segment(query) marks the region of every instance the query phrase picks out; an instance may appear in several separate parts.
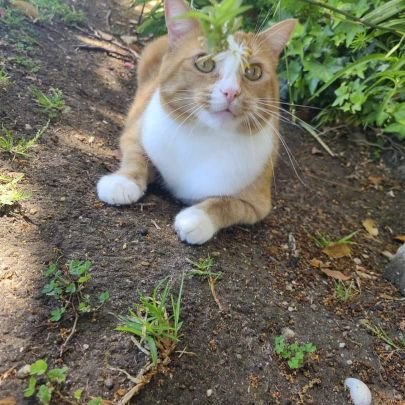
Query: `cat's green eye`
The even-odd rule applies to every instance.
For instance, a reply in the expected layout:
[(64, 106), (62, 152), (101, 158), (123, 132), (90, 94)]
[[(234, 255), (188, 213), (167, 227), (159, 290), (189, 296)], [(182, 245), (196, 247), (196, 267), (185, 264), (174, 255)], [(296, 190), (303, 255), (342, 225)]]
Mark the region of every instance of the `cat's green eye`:
[(250, 64), (245, 70), (245, 77), (251, 81), (255, 81), (259, 80), (262, 76), (263, 73), (262, 68), (260, 65), (256, 64)]
[(195, 66), (200, 72), (205, 73), (210, 73), (215, 69), (216, 65), (214, 60), (208, 56), (204, 54), (203, 55), (199, 55), (195, 58), (194, 63)]

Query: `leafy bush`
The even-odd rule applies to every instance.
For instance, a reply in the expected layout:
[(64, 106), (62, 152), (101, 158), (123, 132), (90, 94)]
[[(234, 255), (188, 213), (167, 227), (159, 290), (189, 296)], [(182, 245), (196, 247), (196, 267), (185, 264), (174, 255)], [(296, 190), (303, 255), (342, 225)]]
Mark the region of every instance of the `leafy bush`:
[[(303, 104), (321, 107), (322, 111), (317, 117), (318, 124), (341, 121), (365, 127), (381, 128), (384, 132), (395, 135), (399, 140), (405, 140), (405, 58), (403, 45), (405, 33), (405, 4), (403, 0), (324, 0), (320, 2), (312, 0), (245, 0), (244, 5), (251, 6), (244, 19), (244, 28), (253, 31), (262, 30), (274, 22), (291, 17), (299, 18), (299, 22), (280, 66), (280, 76), (282, 83), (282, 97), (288, 100), (292, 105)], [(163, 1), (141, 0), (133, 0), (134, 5), (145, 5), (146, 17), (137, 29), (140, 34), (163, 34)], [(191, 0), (191, 5), (197, 9), (216, 2), (207, 0)]]

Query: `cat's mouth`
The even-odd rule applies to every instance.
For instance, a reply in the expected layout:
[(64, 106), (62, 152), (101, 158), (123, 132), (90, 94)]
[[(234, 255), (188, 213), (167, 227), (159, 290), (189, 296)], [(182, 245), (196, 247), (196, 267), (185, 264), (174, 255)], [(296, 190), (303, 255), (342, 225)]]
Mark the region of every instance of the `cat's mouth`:
[(236, 118), (236, 114), (229, 108), (224, 109), (219, 111), (212, 111), (211, 114), (216, 117), (225, 120), (232, 119)]

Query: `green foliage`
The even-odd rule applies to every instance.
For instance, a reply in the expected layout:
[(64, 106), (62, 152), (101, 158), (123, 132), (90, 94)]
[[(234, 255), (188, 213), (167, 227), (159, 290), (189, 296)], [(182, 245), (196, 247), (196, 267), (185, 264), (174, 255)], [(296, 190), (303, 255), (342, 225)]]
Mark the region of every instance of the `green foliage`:
[(0, 151), (12, 155), (13, 159), (19, 156), (28, 157), (30, 156), (30, 151), (36, 147), (39, 140), (48, 127), (49, 121), (45, 126), (38, 130), (36, 134), (33, 138), (26, 140), (21, 138), (17, 140), (12, 132), (3, 126), (2, 127), (2, 135), (0, 135)]
[(179, 341), (179, 334), (182, 324), (180, 320), (181, 304), (184, 278), (182, 278), (179, 292), (176, 299), (171, 292), (170, 282), (163, 286), (164, 281), (160, 282), (153, 290), (151, 296), (146, 296), (141, 293), (139, 299), (139, 303), (135, 304), (135, 310), (129, 310), (129, 315), (118, 317), (121, 323), (115, 330), (130, 333), (140, 338), (140, 345), (145, 345), (146, 349), (145, 352), (149, 354), (153, 364), (157, 364), (160, 353), (164, 353), (168, 349), (170, 345), (175, 344)]
[(4, 23), (8, 28), (13, 29), (20, 29), (24, 26), (25, 22), (25, 19), (23, 15), (17, 11), (9, 8), (8, 7), (5, 11), (4, 15), (0, 20), (0, 22)]
[(46, 360), (40, 359), (30, 365), (29, 378), (28, 384), (23, 393), (25, 398), (32, 398), (35, 394), (40, 404), (46, 405), (51, 402), (53, 393), (57, 387), (66, 381), (68, 367), (48, 369), (48, 364)]
[(101, 397), (96, 397), (92, 399), (86, 404), (89, 405), (102, 405), (103, 401)]
[(300, 368), (304, 365), (305, 361), (305, 355), (309, 353), (314, 353), (316, 350), (316, 346), (311, 343), (307, 343), (300, 345), (296, 343), (287, 344), (283, 336), (277, 336), (275, 339), (275, 351), (282, 359), (287, 360), (288, 366), (292, 369), (296, 369)]
[(204, 7), (200, 10), (193, 10), (187, 13), (183, 18), (190, 18), (195, 19), (199, 22), (203, 35), (207, 42), (209, 52), (214, 53), (219, 52), (227, 48), (227, 44), (226, 40), (228, 36), (234, 33), (240, 29), (242, 25), (242, 20), (241, 15), (251, 8), (248, 6), (242, 6), (242, 0), (223, 0), (219, 2), (215, 0), (210, 0), (211, 4)]
[(62, 320), (67, 312), (78, 314), (93, 312), (98, 310), (108, 301), (109, 297), (108, 291), (102, 292), (98, 297), (98, 304), (93, 306), (92, 300), (89, 294), (84, 294), (84, 290), (88, 282), (92, 277), (90, 273), (90, 269), (92, 264), (90, 261), (71, 260), (64, 266), (59, 266), (58, 263), (51, 263), (43, 274), (48, 278), (48, 282), (42, 289), (42, 293), (49, 297), (53, 297), (56, 301), (58, 306), (52, 309), (50, 320), (52, 322), (58, 322)]
[(64, 110), (65, 104), (63, 98), (63, 94), (61, 90), (53, 88), (50, 88), (50, 95), (48, 96), (46, 95), (36, 87), (32, 87), (31, 92), (37, 104), (48, 116), (50, 120), (54, 119)]
[(64, 22), (71, 25), (76, 25), (82, 24), (85, 20), (85, 14), (81, 11), (77, 11), (65, 3), (60, 0), (32, 0), (32, 3), (36, 5), (38, 9), (39, 13), (39, 19), (43, 21), (51, 21), (55, 18), (61, 19)]
[(9, 59), (9, 60), (14, 62), (15, 64), (19, 65), (27, 70), (32, 73), (36, 73), (40, 70), (40, 66), (39, 62), (36, 61), (29, 57), (22, 55), (18, 55), (14, 57)]
[(313, 237), (314, 240), (317, 246), (321, 248), (326, 248), (332, 245), (341, 244), (355, 244), (352, 239), (358, 232), (359, 231), (355, 231), (337, 240), (332, 240), (318, 232), (317, 232), (315, 237)]
[(190, 272), (191, 276), (207, 277), (211, 277), (215, 279), (216, 280), (222, 277), (222, 272), (212, 272), (210, 271), (214, 264), (214, 259), (209, 256), (205, 259), (201, 259), (197, 262), (191, 262), (193, 266), (193, 271)]
[(3, 68), (0, 68), (0, 91), (5, 89), (9, 86), (10, 82), (10, 77), (7, 73)]
[(340, 301), (345, 302), (349, 301), (352, 298), (356, 291), (353, 280), (347, 287), (344, 282), (339, 280), (335, 280), (334, 284), (335, 292), (336, 296)]
[(18, 176), (14, 178), (0, 174), (0, 210), (5, 206), (12, 206), (18, 202), (26, 200), (30, 198), (30, 194), (19, 189), (18, 184), (24, 176), (22, 175)]

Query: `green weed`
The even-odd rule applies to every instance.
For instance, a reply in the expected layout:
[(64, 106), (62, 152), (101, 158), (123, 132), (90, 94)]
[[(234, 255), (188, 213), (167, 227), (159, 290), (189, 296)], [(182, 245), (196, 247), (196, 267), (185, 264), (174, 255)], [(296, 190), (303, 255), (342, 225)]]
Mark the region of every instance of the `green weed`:
[(325, 248), (332, 245), (341, 244), (356, 244), (352, 240), (354, 236), (359, 232), (355, 231), (337, 240), (332, 240), (318, 232), (317, 233), (313, 238), (317, 246), (321, 248)]
[(189, 262), (193, 265), (193, 269), (190, 273), (191, 276), (207, 277), (211, 277), (216, 280), (222, 277), (222, 272), (212, 272), (210, 271), (214, 264), (214, 259), (209, 256), (205, 259), (201, 259), (197, 262)]
[(373, 323), (372, 321), (368, 320), (361, 320), (361, 325), (368, 329), (375, 336), (379, 339), (383, 341), (396, 350), (401, 350), (401, 349), (394, 341), (384, 330), (383, 328)]
[(3, 68), (0, 68), (0, 90), (6, 89), (10, 84), (10, 77), (7, 73)]
[(109, 298), (109, 292), (105, 291), (99, 294), (97, 305), (92, 304), (92, 300), (89, 294), (85, 294), (83, 290), (88, 282), (92, 277), (90, 270), (92, 264), (90, 261), (70, 260), (65, 266), (61, 266), (57, 263), (51, 263), (45, 271), (44, 274), (48, 281), (42, 289), (42, 293), (49, 297), (53, 297), (56, 301), (58, 306), (53, 309), (50, 314), (50, 321), (55, 322), (60, 322), (68, 311), (77, 317), (80, 314), (94, 312), (100, 309), (106, 302)]
[(11, 29), (21, 29), (25, 24), (25, 20), (24, 16), (20, 13), (16, 11), (9, 8), (8, 7), (5, 11), (4, 15), (0, 20), (0, 22), (2, 22), (8, 27)]
[(184, 278), (182, 278), (179, 292), (176, 298), (172, 295), (169, 281), (164, 285), (164, 281), (159, 283), (153, 290), (151, 296), (146, 296), (140, 293), (139, 303), (135, 304), (135, 310), (129, 310), (129, 315), (118, 317), (121, 323), (116, 329), (118, 331), (131, 333), (140, 339), (139, 345), (145, 353), (149, 355), (154, 365), (157, 364), (159, 357), (167, 357), (174, 348), (180, 337), (179, 333), (182, 325), (182, 321), (180, 321), (181, 305)]
[(50, 120), (55, 119), (63, 110), (65, 106), (65, 103), (63, 99), (63, 94), (61, 90), (53, 88), (51, 88), (48, 95), (44, 94), (42, 91), (35, 87), (31, 87), (31, 92), (37, 105), (43, 110), (43, 112), (47, 114)]
[(282, 359), (287, 360), (288, 366), (292, 369), (296, 369), (300, 368), (304, 365), (305, 361), (305, 355), (316, 351), (316, 346), (312, 343), (306, 343), (302, 345), (295, 343), (290, 344), (286, 343), (283, 336), (277, 336), (275, 339), (275, 351)]
[(48, 127), (49, 121), (45, 126), (38, 130), (36, 134), (33, 138), (27, 140), (23, 139), (16, 139), (15, 135), (9, 130), (2, 125), (2, 135), (0, 135), (0, 152), (8, 153), (12, 155), (13, 159), (19, 156), (27, 157), (30, 156), (30, 151), (36, 147), (39, 140)]
[(48, 364), (46, 360), (40, 359), (29, 366), (29, 380), (28, 385), (24, 391), (23, 394), (25, 398), (31, 398), (35, 395), (40, 404), (47, 405), (51, 402), (54, 392), (58, 392), (59, 386), (65, 382), (66, 380), (68, 368), (67, 367), (48, 369)]
[(64, 22), (70, 25), (81, 24), (85, 21), (85, 14), (81, 11), (77, 11), (65, 3), (60, 0), (32, 0), (33, 4), (37, 6), (39, 13), (39, 19), (43, 21), (51, 21), (55, 18), (59, 18)]
[(26, 69), (30, 72), (33, 73), (37, 73), (40, 69), (40, 65), (38, 61), (36, 61), (29, 57), (22, 55), (17, 55), (12, 58), (8, 59), (10, 60)]
[(345, 302), (349, 301), (354, 295), (356, 292), (355, 286), (353, 281), (350, 282), (349, 286), (346, 286), (344, 282), (339, 280), (335, 280), (334, 284), (335, 292), (336, 296), (340, 301)]
[(18, 183), (23, 179), (24, 175), (21, 175), (14, 178), (4, 175), (0, 175), (0, 210), (6, 206), (13, 206), (13, 205), (30, 198), (30, 194), (22, 190), (18, 187)]

